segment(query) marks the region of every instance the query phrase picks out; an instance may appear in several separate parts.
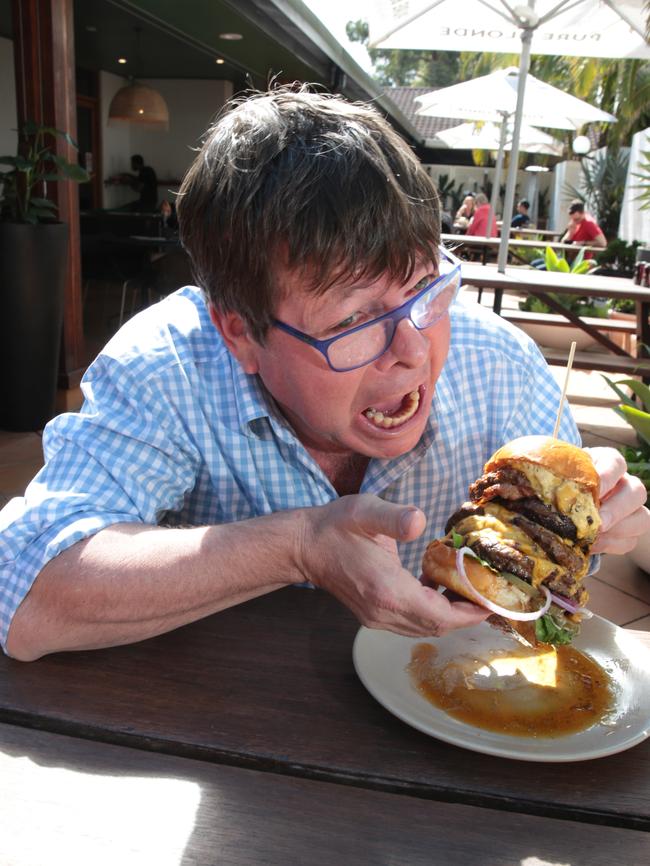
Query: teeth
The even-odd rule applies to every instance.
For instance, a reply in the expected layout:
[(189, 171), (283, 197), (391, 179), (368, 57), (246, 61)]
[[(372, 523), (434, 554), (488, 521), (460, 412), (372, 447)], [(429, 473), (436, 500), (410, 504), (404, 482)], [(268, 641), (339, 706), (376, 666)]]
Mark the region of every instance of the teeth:
[(420, 400), (419, 391), (415, 390), (407, 395), (400, 410), (393, 415), (386, 415), (382, 412), (371, 407), (363, 413), (374, 425), (384, 429), (388, 429), (402, 425), (414, 415), (418, 409)]

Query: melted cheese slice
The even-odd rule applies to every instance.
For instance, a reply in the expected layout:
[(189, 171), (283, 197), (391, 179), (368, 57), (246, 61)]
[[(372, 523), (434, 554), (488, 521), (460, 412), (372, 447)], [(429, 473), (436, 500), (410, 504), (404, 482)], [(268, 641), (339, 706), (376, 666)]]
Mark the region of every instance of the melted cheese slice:
[(517, 461), (516, 466), (527, 478), (537, 494), (545, 503), (554, 507), (560, 512), (568, 516), (575, 524), (578, 538), (582, 540), (594, 541), (601, 523), (600, 516), (591, 495), (584, 492), (574, 481), (561, 479), (544, 467), (525, 461)]
[[(530, 557), (533, 562), (532, 585), (536, 587), (552, 575), (559, 577), (567, 574), (567, 569), (548, 559), (546, 552), (521, 529), (509, 522), (515, 515), (503, 507), (491, 502), (485, 505), (485, 514), (468, 516), (458, 523), (454, 530), (465, 536), (465, 544), (472, 546), (473, 542), (483, 538), (493, 540), (512, 548)], [(584, 558), (583, 567), (574, 577), (580, 578), (587, 572), (588, 560)]]

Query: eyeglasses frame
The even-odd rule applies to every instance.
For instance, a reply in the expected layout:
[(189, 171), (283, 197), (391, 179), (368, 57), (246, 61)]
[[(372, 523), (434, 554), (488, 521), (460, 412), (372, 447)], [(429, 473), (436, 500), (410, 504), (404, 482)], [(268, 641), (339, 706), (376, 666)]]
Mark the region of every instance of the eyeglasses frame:
[[(390, 310), (376, 318), (353, 327), (325, 340), (319, 340), (277, 319), (273, 319), (274, 326), (286, 333), (313, 347), (324, 356), (332, 372), (349, 372), (372, 363), (384, 354), (390, 348), (398, 325), (401, 320), (410, 316), (413, 306), (438, 283), (445, 281), (438, 294), (457, 272), (459, 277), (456, 295), (461, 285), (461, 262), (453, 253), (441, 246), (438, 252), (454, 266), (449, 272), (438, 276), (424, 287), (421, 291), (396, 308)], [(362, 363), (343, 369), (336, 368), (330, 360), (328, 353), (329, 347), (334, 343), (343, 338), (381, 322), (391, 320), (394, 326), (390, 338), (384, 348), (372, 358)], [(448, 308), (431, 322), (421, 328), (411, 319), (412, 324), (419, 330), (425, 330), (437, 323), (446, 314)]]

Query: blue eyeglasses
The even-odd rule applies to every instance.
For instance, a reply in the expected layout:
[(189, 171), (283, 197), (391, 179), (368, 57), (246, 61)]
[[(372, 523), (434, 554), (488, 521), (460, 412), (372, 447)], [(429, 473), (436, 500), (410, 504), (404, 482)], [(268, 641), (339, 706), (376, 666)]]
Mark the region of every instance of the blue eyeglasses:
[(387, 351), (390, 346), (399, 322), (407, 316), (418, 330), (423, 330), (432, 326), (444, 316), (457, 294), (461, 284), (461, 262), (446, 250), (440, 248), (440, 275), (402, 305), (372, 320), (351, 328), (329, 339), (318, 340), (275, 318), (274, 323), (277, 328), (310, 345), (324, 356), (332, 370), (336, 372), (347, 372), (371, 363)]

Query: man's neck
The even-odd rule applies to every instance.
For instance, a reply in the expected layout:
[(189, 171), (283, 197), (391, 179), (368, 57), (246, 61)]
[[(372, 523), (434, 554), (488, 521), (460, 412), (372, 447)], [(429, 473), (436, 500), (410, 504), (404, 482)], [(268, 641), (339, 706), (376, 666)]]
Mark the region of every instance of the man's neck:
[(354, 453), (341, 454), (316, 450), (308, 447), (307, 449), (329, 480), (339, 496), (358, 493), (361, 487), (370, 458)]

